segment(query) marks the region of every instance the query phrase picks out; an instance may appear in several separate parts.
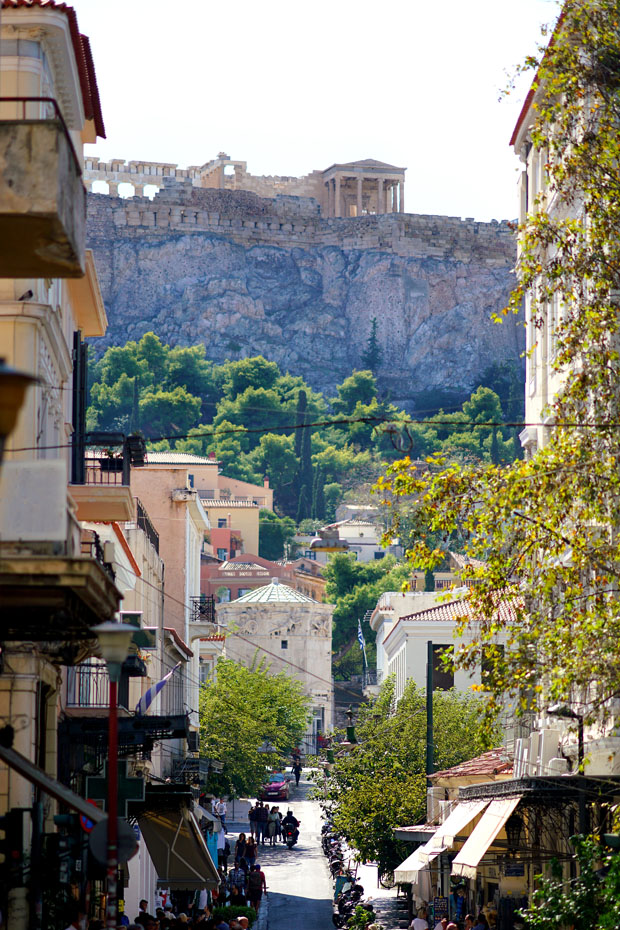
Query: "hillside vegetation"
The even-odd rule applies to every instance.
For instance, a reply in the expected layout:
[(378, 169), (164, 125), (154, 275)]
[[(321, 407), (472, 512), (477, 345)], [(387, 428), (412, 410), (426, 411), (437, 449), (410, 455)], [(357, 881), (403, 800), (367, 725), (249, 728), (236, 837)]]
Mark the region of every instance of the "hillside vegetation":
[[(372, 370), (353, 371), (337, 389), (337, 397), (328, 398), (312, 389), (298, 376), (293, 376), (262, 356), (216, 364), (207, 359), (204, 345), (171, 348), (150, 332), (137, 341), (110, 348), (91, 368), (89, 430), (142, 430), (153, 450), (172, 449), (217, 457), (226, 475), (260, 484), (266, 476), (274, 489), (276, 512), (298, 522), (310, 518), (320, 521), (333, 521), (337, 505), (345, 498), (365, 494), (381, 472), (383, 464), (407, 454), (414, 460), (440, 451), (451, 460), (512, 462), (519, 447), (512, 426), (491, 427), (479, 424), (510, 422), (521, 413), (518, 406), (519, 384), (516, 372), (499, 366), (488, 372), (487, 384), (478, 388), (459, 410), (441, 411), (413, 425), (406, 413), (381, 396)], [(372, 364), (372, 335), (366, 359)]]

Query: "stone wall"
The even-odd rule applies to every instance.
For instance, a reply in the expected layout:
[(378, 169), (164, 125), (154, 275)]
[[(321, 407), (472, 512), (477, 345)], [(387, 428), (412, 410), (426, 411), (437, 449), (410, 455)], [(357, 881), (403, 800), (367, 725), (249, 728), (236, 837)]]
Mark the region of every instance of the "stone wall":
[(464, 392), (477, 385), (480, 373), (494, 361), (518, 361), (524, 343), (521, 323), (511, 316), (499, 327), (489, 317), (505, 305), (513, 282), (512, 269), (516, 255), (514, 234), (508, 223), (482, 223), (450, 217), (403, 214), (367, 215), (357, 218), (321, 218), (316, 201), (303, 197), (262, 198), (251, 192), (194, 188), (189, 180), (162, 189), (153, 199), (88, 195), (88, 244), (94, 251), (109, 319), (108, 336), (97, 341), (96, 351), (153, 330), (172, 345), (205, 341), (208, 357), (218, 361), (261, 353), (328, 394), (360, 363), (374, 317), (384, 356), (380, 377), (393, 398), (414, 409), (417, 396), (433, 390)]

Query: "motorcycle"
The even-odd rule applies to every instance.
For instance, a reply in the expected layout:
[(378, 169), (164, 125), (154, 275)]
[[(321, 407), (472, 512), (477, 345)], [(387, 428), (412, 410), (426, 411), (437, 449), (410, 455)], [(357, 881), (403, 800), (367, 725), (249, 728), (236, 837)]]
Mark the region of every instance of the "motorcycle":
[(297, 829), (291, 824), (284, 824), (283, 827), (284, 839), (287, 846), (290, 850), (297, 842)]

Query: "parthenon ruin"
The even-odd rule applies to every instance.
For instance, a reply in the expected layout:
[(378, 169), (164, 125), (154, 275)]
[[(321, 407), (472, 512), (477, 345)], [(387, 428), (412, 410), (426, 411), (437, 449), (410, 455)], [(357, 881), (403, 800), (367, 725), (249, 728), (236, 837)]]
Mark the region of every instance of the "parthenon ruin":
[[(202, 166), (179, 167), (172, 163), (113, 160), (104, 162), (91, 157), (85, 159), (84, 181), (90, 191), (96, 182), (105, 182), (109, 195), (134, 196), (145, 196), (145, 188), (160, 188), (173, 180), (190, 182), (193, 187), (235, 191), (240, 190), (250, 191), (262, 197), (290, 196), (314, 199), (319, 205), (323, 217), (358, 217), (364, 215), (404, 212), (404, 178), (406, 169), (397, 167), (372, 159), (334, 164), (324, 170), (316, 170), (303, 177), (271, 176), (255, 176), (247, 172), (247, 162), (231, 160), (226, 153), (220, 152), (216, 158)], [(120, 191), (120, 185), (129, 185)]]

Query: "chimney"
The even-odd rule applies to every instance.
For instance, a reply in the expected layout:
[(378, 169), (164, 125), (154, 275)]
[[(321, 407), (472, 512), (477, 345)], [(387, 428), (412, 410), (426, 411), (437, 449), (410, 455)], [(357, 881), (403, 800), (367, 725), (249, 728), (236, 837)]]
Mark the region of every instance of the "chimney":
[(269, 479), (270, 478), (266, 477), (264, 479), (264, 488), (269, 488)]

